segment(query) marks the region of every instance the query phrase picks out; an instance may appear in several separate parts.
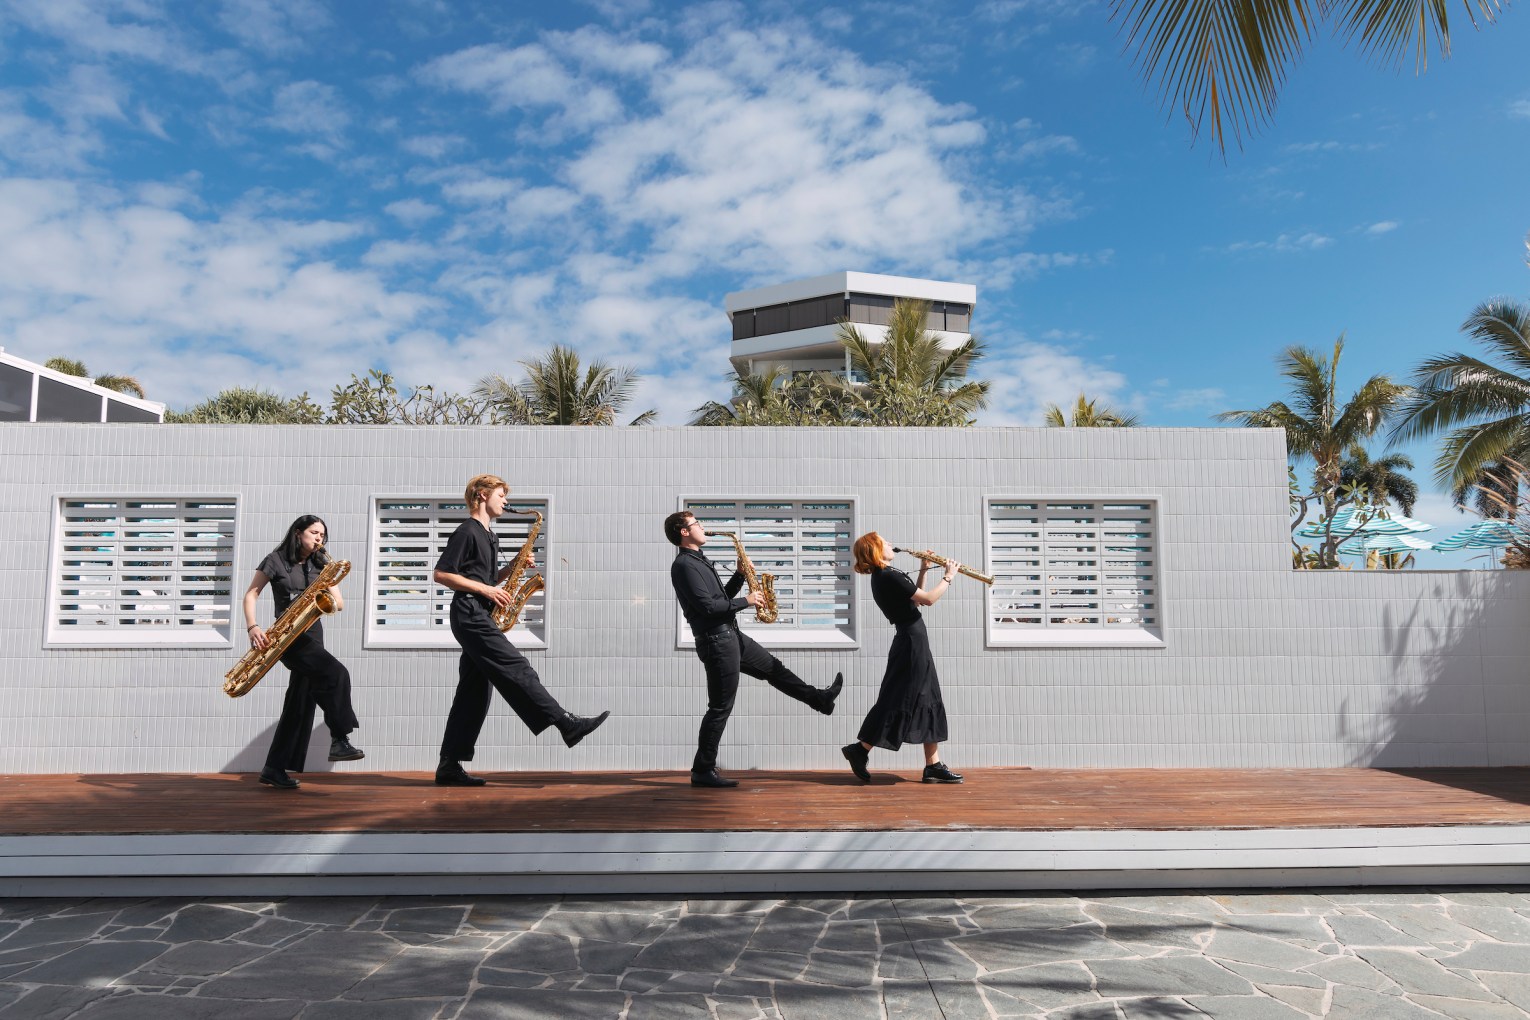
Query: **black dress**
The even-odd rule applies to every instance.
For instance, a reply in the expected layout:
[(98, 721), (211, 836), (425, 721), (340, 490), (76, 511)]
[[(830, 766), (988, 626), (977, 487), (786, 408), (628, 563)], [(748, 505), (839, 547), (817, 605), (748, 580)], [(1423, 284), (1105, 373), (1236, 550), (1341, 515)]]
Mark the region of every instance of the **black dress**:
[(903, 743), (943, 742), (948, 738), (947, 721), (939, 683), (924, 622), (917, 606), (910, 599), (918, 588), (911, 576), (897, 569), (877, 567), (871, 574), (872, 594), (879, 608), (896, 628), (878, 698), (861, 725), (858, 740), (897, 752)]

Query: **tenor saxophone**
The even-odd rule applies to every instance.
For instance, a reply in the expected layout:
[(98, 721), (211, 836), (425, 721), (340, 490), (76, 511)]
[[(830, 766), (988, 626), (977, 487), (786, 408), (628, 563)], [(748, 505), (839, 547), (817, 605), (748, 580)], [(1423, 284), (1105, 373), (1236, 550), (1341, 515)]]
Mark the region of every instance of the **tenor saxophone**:
[(326, 564), (320, 574), (288, 607), (266, 632), (268, 643), (264, 649), (251, 648), (226, 675), (223, 691), (230, 697), (241, 697), (252, 689), (295, 641), (323, 615), (335, 613), (338, 605), (332, 590), (349, 572), (352, 564), (346, 560), (334, 560)]
[(511, 605), (504, 607), (496, 606), (491, 615), (493, 621), (502, 633), (512, 629), (531, 597), (545, 588), (545, 581), (540, 572), (522, 580), (535, 543), (543, 524), (543, 515), (534, 509), (522, 510), (506, 508), (507, 512), (535, 516), (534, 521), (522, 546), (513, 561), (510, 572), (500, 586), (512, 596)]
[(756, 608), (756, 622), (763, 624), (771, 624), (777, 622), (778, 612), (774, 587), (775, 575), (768, 573), (757, 573), (746, 553), (740, 537), (736, 533), (721, 531), (707, 531), (708, 536), (719, 536), (731, 538), (735, 546), (738, 568), (744, 575), (749, 592), (760, 592), (761, 602)]

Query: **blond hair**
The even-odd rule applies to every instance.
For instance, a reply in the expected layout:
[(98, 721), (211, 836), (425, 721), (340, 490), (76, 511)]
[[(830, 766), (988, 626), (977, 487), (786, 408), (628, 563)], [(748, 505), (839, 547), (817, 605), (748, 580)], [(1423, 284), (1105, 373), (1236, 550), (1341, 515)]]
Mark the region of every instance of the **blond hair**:
[(465, 499), (470, 512), (483, 502), (496, 490), (502, 488), (508, 492), (510, 486), (501, 478), (492, 474), (479, 474), (468, 481), (465, 491)]

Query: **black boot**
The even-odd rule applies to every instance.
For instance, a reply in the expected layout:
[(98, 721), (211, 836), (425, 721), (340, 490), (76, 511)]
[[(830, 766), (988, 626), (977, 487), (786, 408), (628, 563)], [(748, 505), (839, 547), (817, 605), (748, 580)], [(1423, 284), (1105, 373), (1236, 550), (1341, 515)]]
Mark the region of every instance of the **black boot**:
[(332, 740), (328, 755), (328, 761), (333, 762), (359, 760), (365, 757), (365, 752), (349, 743), (348, 736), (336, 736)]
[(842, 690), (844, 684), (842, 671), (837, 674), (832, 684), (820, 691), (820, 700), (817, 710), (826, 715), (833, 715), (836, 705), (836, 700)]
[(266, 765), (262, 770), (259, 777), (260, 784), (282, 789), (297, 789), (300, 785), (300, 781), (290, 776), (285, 770)]
[(854, 775), (864, 783), (871, 783), (871, 776), (868, 770), (869, 752), (859, 741), (842, 747), (842, 753), (848, 762)]
[(459, 762), (443, 756), (435, 773), (435, 785), (476, 787), (486, 785), (486, 779), (468, 774)]
[(606, 721), (610, 714), (608, 710), (595, 717), (582, 717), (568, 713), (556, 724), (567, 747), (572, 748)]
[(925, 766), (922, 775), (922, 783), (959, 784), (963, 782), (963, 776), (950, 770), (942, 760)]

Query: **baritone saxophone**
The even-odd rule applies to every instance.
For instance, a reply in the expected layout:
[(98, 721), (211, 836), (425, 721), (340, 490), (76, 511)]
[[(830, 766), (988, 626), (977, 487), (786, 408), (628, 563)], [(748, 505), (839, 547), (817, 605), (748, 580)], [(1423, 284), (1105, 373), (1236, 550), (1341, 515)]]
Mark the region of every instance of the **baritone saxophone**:
[(738, 568), (744, 575), (747, 587), (751, 593), (758, 592), (762, 600), (755, 610), (756, 621), (762, 624), (771, 624), (777, 622), (778, 612), (774, 584), (775, 576), (769, 573), (757, 573), (746, 553), (742, 542), (738, 534), (733, 532), (707, 530), (708, 536), (720, 536), (730, 538), (735, 546)]
[(537, 573), (522, 581), (536, 541), (543, 524), (543, 515), (535, 509), (519, 510), (507, 507), (505, 511), (535, 517), (524, 542), (513, 561), (510, 572), (500, 587), (510, 594), (512, 600), (509, 606), (501, 607), (496, 605), (491, 614), (492, 620), (501, 632), (507, 632), (516, 625), (519, 617), (532, 596), (545, 589), (545, 581), (541, 573)]
[[(324, 615), (335, 613), (338, 606), (332, 589), (349, 573), (352, 564), (347, 560), (333, 560), (325, 564), (320, 574), (288, 607), (266, 632), (268, 643), (264, 649), (251, 648), (226, 675), (223, 691), (230, 697), (241, 697), (254, 687), (297, 639)], [(322, 555), (321, 546), (310, 555)]]

